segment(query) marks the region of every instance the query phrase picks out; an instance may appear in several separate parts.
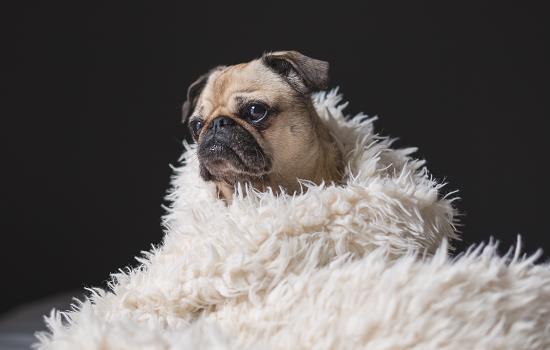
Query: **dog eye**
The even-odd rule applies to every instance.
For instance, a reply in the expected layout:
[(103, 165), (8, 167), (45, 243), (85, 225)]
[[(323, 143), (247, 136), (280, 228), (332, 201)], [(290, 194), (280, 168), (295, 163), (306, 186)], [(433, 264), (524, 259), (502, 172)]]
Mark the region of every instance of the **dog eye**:
[(203, 124), (202, 120), (198, 119), (195, 119), (189, 122), (189, 127), (194, 137), (197, 137), (200, 131), (203, 126)]
[(251, 121), (254, 122), (258, 122), (266, 117), (268, 113), (268, 110), (266, 106), (262, 104), (258, 103), (253, 103), (248, 106), (245, 111), (245, 117)]

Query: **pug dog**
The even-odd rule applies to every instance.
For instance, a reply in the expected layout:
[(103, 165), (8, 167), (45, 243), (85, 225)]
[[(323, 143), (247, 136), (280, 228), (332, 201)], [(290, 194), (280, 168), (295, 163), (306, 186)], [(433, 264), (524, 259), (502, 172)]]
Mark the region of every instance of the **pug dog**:
[(311, 58), (295, 51), (265, 53), (261, 58), (237, 65), (216, 67), (198, 79), (188, 88), (187, 99), (182, 108), (183, 122), (187, 122), (194, 141), (198, 144), (197, 154), (200, 166), (200, 175), (204, 181), (215, 183), (220, 198), (230, 202), (237, 184), (248, 184), (257, 190), (264, 191), (270, 188), (275, 192), (295, 193), (303, 190), (299, 180), (306, 180), (316, 183), (336, 183), (341, 179), (342, 155), (327, 127), (322, 121), (314, 108), (311, 97), (312, 92), (327, 89), (329, 63)]

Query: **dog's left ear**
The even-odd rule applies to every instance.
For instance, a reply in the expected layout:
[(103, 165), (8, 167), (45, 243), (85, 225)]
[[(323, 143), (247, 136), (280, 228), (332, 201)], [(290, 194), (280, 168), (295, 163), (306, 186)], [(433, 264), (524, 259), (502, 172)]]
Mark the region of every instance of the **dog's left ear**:
[(301, 83), (309, 92), (327, 89), (329, 82), (329, 63), (306, 56), (296, 51), (281, 51), (279, 52), (267, 53), (263, 55), (262, 60), (264, 64), (274, 71), (287, 79), (294, 86)]
[(195, 81), (190, 85), (187, 91), (187, 100), (183, 103), (182, 108), (182, 123), (185, 123), (194, 109), (196, 105), (199, 96), (206, 84), (207, 83), (210, 72), (201, 76)]
[(222, 70), (226, 66), (217, 66), (201, 76), (189, 86), (187, 93), (187, 100), (183, 103), (182, 108), (182, 122), (185, 123), (193, 111), (195, 107), (199, 97), (207, 82), (211, 74), (216, 71)]

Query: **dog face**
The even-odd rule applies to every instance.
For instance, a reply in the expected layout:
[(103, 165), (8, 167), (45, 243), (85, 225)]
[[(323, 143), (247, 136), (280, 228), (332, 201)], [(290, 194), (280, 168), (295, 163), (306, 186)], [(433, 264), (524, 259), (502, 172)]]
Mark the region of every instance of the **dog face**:
[(328, 83), (328, 64), (305, 56), (295, 51), (266, 54), (261, 58), (247, 63), (230, 66), (217, 67), (193, 83), (188, 90), (188, 98), (183, 107), (183, 119), (187, 120), (194, 139), (197, 143), (201, 177), (206, 181), (214, 181), (222, 191), (231, 188), (238, 182), (248, 182), (260, 190), (270, 186), (276, 190), (280, 187), (294, 191), (298, 179), (331, 181), (333, 176), (328, 176), (325, 168), (335, 166), (326, 164), (329, 151), (325, 149), (333, 141), (314, 110), (310, 95), (312, 91), (326, 88)]

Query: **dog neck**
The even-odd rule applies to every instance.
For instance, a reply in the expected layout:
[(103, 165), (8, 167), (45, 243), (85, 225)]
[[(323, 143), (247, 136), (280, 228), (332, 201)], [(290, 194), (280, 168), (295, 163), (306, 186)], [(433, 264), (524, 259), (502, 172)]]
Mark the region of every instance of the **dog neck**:
[[(261, 191), (265, 191), (269, 189), (276, 193), (283, 191), (287, 193), (299, 193), (305, 190), (300, 184), (299, 179), (310, 181), (316, 184), (327, 183), (337, 183), (341, 180), (342, 168), (342, 156), (338, 146), (325, 125), (320, 118), (312, 105), (308, 109), (312, 119), (313, 131), (312, 129), (313, 137), (310, 146), (304, 153), (302, 157), (304, 161), (300, 163), (299, 167), (294, 164), (288, 165), (284, 168), (252, 181), (246, 182), (255, 189)], [(235, 184), (231, 184), (224, 182), (216, 182), (218, 197), (224, 200), (229, 204), (233, 195)]]

